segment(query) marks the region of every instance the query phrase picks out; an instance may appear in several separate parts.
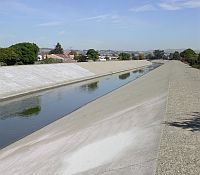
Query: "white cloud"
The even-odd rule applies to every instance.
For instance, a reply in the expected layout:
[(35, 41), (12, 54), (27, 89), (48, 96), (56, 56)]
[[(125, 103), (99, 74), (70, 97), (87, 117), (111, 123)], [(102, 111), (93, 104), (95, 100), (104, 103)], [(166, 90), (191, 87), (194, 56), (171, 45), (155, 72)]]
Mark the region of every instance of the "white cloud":
[(200, 8), (200, 0), (164, 0), (166, 1), (162, 1), (158, 4), (162, 9), (167, 10), (177, 10), (189, 8)]
[(117, 23), (121, 22), (122, 18), (121, 16), (114, 14), (104, 14), (102, 15), (101, 15), (89, 17), (79, 19), (79, 21), (94, 21), (99, 22), (106, 21), (106, 20), (112, 23)]
[(57, 21), (53, 21), (49, 22), (38, 24), (38, 26), (45, 27), (55, 26), (59, 26), (63, 24), (63, 22)]
[(181, 8), (175, 4), (171, 3), (160, 3), (159, 6), (165, 10), (178, 10)]
[(147, 5), (140, 6), (135, 8), (131, 8), (130, 11), (139, 12), (152, 11), (156, 10), (156, 9), (153, 5), (149, 4), (145, 4)]
[(8, 1), (4, 1), (0, 2), (0, 13), (5, 14), (7, 14), (11, 12), (13, 13), (14, 12), (26, 13), (27, 14), (36, 13), (37, 11), (38, 10), (34, 8), (27, 5), (27, 4), (13, 0), (6, 0)]
[(106, 19), (111, 15), (107, 14), (105, 14), (101, 15), (95, 16), (84, 18), (79, 19), (79, 21), (92, 21), (90, 20), (101, 21)]
[(200, 8), (200, 0), (160, 0), (158, 3), (154, 4), (148, 4), (141, 6), (136, 7), (129, 9), (129, 11), (138, 12), (153, 11), (159, 8), (160, 8), (164, 10), (179, 10), (189, 8)]

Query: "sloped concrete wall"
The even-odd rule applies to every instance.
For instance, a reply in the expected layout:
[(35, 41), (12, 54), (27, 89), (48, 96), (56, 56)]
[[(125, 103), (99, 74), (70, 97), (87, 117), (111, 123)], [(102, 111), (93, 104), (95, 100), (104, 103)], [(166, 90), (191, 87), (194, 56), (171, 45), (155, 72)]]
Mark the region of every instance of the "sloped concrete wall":
[(104, 74), (117, 72), (125, 70), (127, 70), (140, 67), (146, 66), (151, 64), (152, 63), (146, 60), (132, 60), (130, 61), (116, 61), (98, 62), (89, 62), (77, 63), (77, 65), (79, 65), (84, 68), (96, 74)]
[(47, 87), (56, 86), (54, 85), (77, 79), (85, 78), (86, 77), (92, 76), (95, 74), (75, 64), (52, 64), (50, 65), (38, 65), (18, 66), (4, 67), (0, 67), (0, 98), (4, 98), (3, 97), (15, 95), (21, 93), (26, 93), (30, 91), (34, 91), (38, 89)]
[(59, 64), (37, 65), (15, 66), (4, 67), (0, 67), (0, 100), (10, 97), (32, 92), (61, 85), (80, 80), (89, 78), (108, 74), (127, 70), (136, 68), (144, 66), (151, 64), (150, 62), (144, 60), (140, 61), (136, 60), (137, 61), (121, 61), (99, 62), (75, 63)]

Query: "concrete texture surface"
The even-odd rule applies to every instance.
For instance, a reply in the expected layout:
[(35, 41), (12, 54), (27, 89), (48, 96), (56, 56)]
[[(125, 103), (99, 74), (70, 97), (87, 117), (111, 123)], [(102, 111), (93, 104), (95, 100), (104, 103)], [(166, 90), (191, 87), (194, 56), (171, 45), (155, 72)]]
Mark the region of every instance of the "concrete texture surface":
[(168, 85), (168, 77), (170, 65), (166, 64), (135, 81), (83, 107), (76, 111), (19, 141), (5, 148), (0, 151), (0, 169), (2, 174), (7, 175), (36, 174), (34, 175), (53, 174), (64, 174), (68, 175), (73, 174), (102, 174), (106, 175), (111, 174), (155, 174), (156, 162), (160, 138), (161, 128), (161, 123), (164, 116)]
[(128, 61), (116, 61), (98, 62), (94, 62), (76, 63), (76, 64), (98, 75), (107, 74), (118, 72), (124, 70), (129, 70), (134, 68), (146, 66), (152, 64), (148, 61), (144, 60), (132, 60)]
[(156, 175), (199, 175), (200, 173), (200, 70), (195, 69), (188, 66), (180, 62), (175, 62), (175, 60), (171, 66), (171, 70), (169, 86), (169, 92), (167, 105), (166, 116), (163, 122), (163, 128), (159, 154), (158, 165)]
[(37, 175), (51, 174), (58, 175), (69, 175), (74, 174), (79, 175), (128, 175), (135, 174), (140, 175), (164, 174), (199, 175), (200, 139), (199, 135), (200, 101), (200, 75), (199, 70), (196, 70), (180, 62), (170, 61), (133, 82), (126, 85), (90, 103), (76, 111), (17, 142), (1, 150), (0, 151), (0, 172), (4, 175), (20, 175), (24, 174)]
[(122, 61), (100, 62), (92, 63), (94, 62), (84, 63), (72, 63), (62, 64), (40, 65), (13, 66), (5, 67), (0, 67), (0, 100), (2, 100), (11, 97), (38, 91), (44, 89), (51, 88), (82, 80), (96, 77), (110, 73), (117, 72), (125, 70), (132, 69), (152, 64), (150, 62), (143, 60), (141, 61)]
[(7, 96), (11, 96), (20, 93), (25, 93), (34, 90), (51, 86), (68, 81), (81, 78), (88, 77), (94, 75), (93, 73), (75, 64), (53, 64), (51, 65), (34, 65), (18, 66), (4, 67), (0, 67), (0, 98), (3, 98)]

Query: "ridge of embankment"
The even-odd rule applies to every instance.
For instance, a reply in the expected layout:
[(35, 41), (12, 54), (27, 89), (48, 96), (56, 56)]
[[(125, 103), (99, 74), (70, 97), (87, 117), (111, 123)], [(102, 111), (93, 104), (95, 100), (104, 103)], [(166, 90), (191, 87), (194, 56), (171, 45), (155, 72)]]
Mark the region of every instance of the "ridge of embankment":
[(171, 64), (171, 71), (169, 79), (168, 99), (165, 118), (163, 122), (163, 126), (159, 152), (157, 170), (156, 175), (195, 175), (200, 174), (200, 71), (178, 61), (173, 61), (173, 64)]
[(90, 79), (114, 73), (133, 69), (149, 65), (152, 63), (145, 60), (140, 61), (136, 60), (134, 61), (121, 61), (99, 62), (77, 63), (69, 63), (45, 65), (34, 65), (18, 66), (0, 67), (0, 101), (10, 98), (27, 94), (43, 90), (57, 87), (73, 83)]

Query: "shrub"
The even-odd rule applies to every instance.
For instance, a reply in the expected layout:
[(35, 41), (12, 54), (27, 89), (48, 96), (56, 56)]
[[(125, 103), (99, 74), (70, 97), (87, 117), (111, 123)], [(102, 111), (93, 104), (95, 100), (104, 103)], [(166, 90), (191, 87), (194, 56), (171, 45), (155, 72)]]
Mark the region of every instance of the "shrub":
[(23, 62), (21, 61), (18, 62), (17, 61), (15, 65), (23, 65)]
[(42, 59), (41, 64), (48, 64), (59, 63), (63, 63), (63, 60), (62, 59), (48, 58), (43, 60)]
[(200, 69), (200, 64), (196, 64), (192, 65), (192, 67), (199, 69)]

